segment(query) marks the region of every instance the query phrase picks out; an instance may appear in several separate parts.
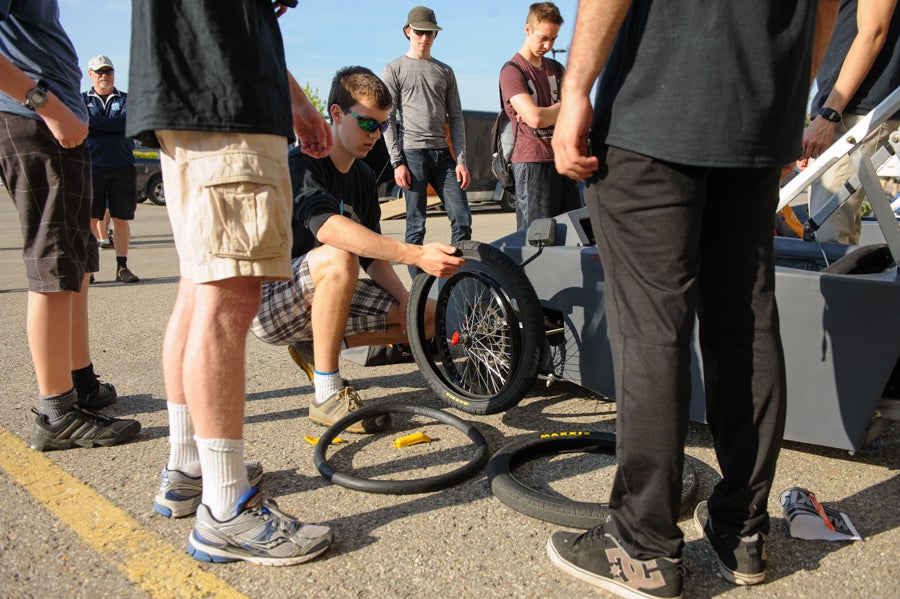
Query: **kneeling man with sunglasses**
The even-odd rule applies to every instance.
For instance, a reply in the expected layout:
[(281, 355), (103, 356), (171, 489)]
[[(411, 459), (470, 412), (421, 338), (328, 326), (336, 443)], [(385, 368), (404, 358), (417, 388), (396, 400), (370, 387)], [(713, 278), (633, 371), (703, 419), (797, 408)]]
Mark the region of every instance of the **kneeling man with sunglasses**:
[[(407, 342), (406, 311), (408, 292), (392, 267), (393, 262), (417, 267), (432, 275), (443, 278), (452, 275), (465, 260), (454, 256), (455, 247), (441, 243), (418, 245), (406, 243), (381, 235), (379, 205), (374, 171), (362, 161), (385, 130), (392, 97), (385, 84), (367, 68), (355, 66), (342, 69), (335, 75), (327, 101), (335, 147), (326, 158), (313, 158), (294, 148), (289, 155), (294, 207), (293, 215), (292, 280), (266, 283), (263, 288), (261, 308), (250, 329), (264, 342), (289, 346), (290, 354), (314, 384), (316, 396), (308, 412), (311, 420), (327, 427), (362, 405), (357, 392), (342, 379), (339, 370), (339, 352), (344, 347)], [(388, 414), (362, 421), (346, 430), (359, 433), (379, 432), (389, 424)], [(426, 327), (433, 335), (434, 305), (426, 312)], [(369, 278), (358, 278), (360, 266)]]

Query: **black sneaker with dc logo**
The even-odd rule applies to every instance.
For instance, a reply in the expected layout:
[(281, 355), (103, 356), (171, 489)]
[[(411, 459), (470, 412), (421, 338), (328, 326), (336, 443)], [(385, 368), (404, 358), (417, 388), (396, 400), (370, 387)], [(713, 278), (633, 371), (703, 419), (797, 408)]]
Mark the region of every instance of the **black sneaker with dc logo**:
[(633, 599), (665, 599), (682, 598), (683, 582), (686, 571), (681, 559), (661, 557), (644, 560), (632, 558), (613, 535), (606, 532), (602, 524), (582, 534), (562, 531), (555, 532), (547, 542), (547, 551), (552, 563), (569, 574), (618, 596)]

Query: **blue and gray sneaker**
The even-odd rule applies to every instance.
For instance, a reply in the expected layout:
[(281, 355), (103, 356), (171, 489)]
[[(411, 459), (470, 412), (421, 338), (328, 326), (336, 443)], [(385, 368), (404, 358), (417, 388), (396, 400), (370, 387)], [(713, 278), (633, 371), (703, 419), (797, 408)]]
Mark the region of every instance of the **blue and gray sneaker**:
[[(153, 504), (153, 509), (161, 515), (170, 518), (179, 518), (193, 515), (201, 501), (202, 495), (202, 476), (192, 477), (178, 470), (171, 470), (165, 467), (161, 473), (159, 489)], [(263, 469), (260, 463), (255, 461), (247, 461), (245, 465), (250, 486), (255, 487), (261, 481)]]
[(275, 501), (263, 498), (262, 494), (253, 486), (238, 504), (235, 516), (229, 520), (219, 521), (210, 512), (206, 505), (198, 506), (195, 526), (189, 537), (187, 552), (197, 560), (218, 563), (244, 561), (260, 565), (277, 566), (293, 565), (309, 561), (325, 551), (332, 542), (333, 534), (329, 527), (302, 523), (295, 518), (279, 510)]

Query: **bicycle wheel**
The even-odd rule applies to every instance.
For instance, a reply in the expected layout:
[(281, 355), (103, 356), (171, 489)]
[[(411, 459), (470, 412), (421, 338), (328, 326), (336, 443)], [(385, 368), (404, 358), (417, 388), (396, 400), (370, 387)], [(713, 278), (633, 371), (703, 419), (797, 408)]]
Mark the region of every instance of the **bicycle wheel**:
[(415, 360), (427, 383), (446, 404), (471, 414), (490, 414), (503, 411), (519, 402), (536, 380), (543, 346), (543, 320), (540, 306), (533, 288), (521, 268), (499, 249), (477, 242), (465, 241), (457, 244), (460, 253), (467, 261), (466, 265), (444, 283), (437, 295), (435, 320), (436, 332), (432, 351), (424, 329), (426, 304), (436, 277), (421, 273), (413, 283), (408, 304), (409, 337)]

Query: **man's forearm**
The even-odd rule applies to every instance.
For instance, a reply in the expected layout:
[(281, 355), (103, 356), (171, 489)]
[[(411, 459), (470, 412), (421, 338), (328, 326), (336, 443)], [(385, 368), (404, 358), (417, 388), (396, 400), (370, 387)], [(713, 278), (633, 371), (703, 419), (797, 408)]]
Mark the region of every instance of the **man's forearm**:
[(566, 74), (563, 80), (563, 89), (561, 96), (565, 98), (566, 93), (588, 94), (601, 69), (605, 66), (622, 24), (633, 0), (582, 0), (579, 5), (572, 42), (570, 48)]
[(316, 238), (320, 243), (341, 249), (357, 256), (410, 265), (415, 264), (415, 257), (411, 251), (421, 246), (413, 246), (379, 234), (356, 222), (342, 215), (331, 215), (316, 232)]
[(820, 66), (823, 57), (830, 41), (836, 20), (839, 6), (839, 0), (818, 0), (813, 46), (811, 82), (814, 80)]
[(837, 79), (824, 105), (842, 113), (867, 76), (873, 64), (884, 46), (893, 13), (897, 0), (860, 0), (857, 10), (857, 33), (844, 59)]

